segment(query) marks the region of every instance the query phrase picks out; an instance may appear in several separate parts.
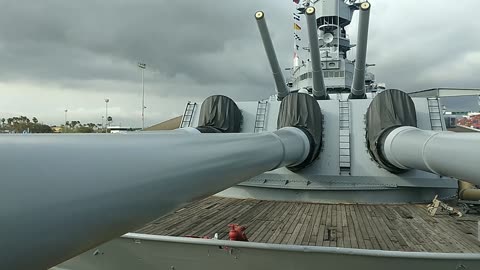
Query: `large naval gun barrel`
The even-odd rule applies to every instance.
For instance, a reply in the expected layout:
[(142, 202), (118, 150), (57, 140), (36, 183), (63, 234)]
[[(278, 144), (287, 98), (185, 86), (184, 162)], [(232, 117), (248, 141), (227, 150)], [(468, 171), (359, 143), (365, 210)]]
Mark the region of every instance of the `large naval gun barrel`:
[(328, 94), (326, 93), (326, 89), (323, 76), (323, 72), (321, 66), (321, 62), (319, 48), (316, 17), (315, 14), (315, 8), (313, 6), (306, 8), (306, 19), (307, 23), (310, 46), (311, 58), (312, 68), (313, 88), (312, 92), (314, 97), (317, 99), (328, 99)]
[(303, 130), (292, 127), (286, 127), (273, 132), (254, 134), (194, 134), (186, 132), (147, 133), (107, 135), (3, 135), (0, 141), (0, 170), (2, 174), (2, 182), (0, 190), (0, 232), (2, 244), (0, 248), (0, 261), (3, 269), (47, 269), (113, 238), (135, 229), (188, 203), (216, 193), (263, 172), (283, 166), (301, 164), (308, 156), (311, 148), (309, 139)]
[(357, 40), (356, 53), (355, 65), (353, 81), (352, 85), (350, 98), (357, 99), (365, 98), (365, 84), (366, 62), (367, 45), (368, 37), (368, 33), (370, 10), (371, 6), (369, 2), (364, 2), (360, 4), (360, 8)]
[(268, 29), (265, 18), (264, 12), (260, 11), (255, 13), (255, 16), (259, 30), (264, 46), (267, 56), (269, 62), (271, 67), (275, 83), (277, 90), (277, 94), (279, 101), (289, 94), (283, 75), (282, 71), (279, 64), (274, 48)]
[(417, 169), (434, 173), (438, 175), (447, 176), (465, 180), (480, 185), (479, 157), (480, 149), (480, 135), (475, 133), (458, 133), (445, 131), (441, 132), (427, 130), (423, 130), (409, 126), (404, 126), (393, 129), (386, 136), (382, 148), (383, 153), (386, 159), (394, 166), (400, 169)]
[(480, 174), (478, 168), (478, 153), (480, 153), (480, 133), (459, 133), (443, 131), (424, 130), (417, 128), (417, 115), (414, 102), (408, 94), (400, 90), (388, 89), (377, 94), (368, 108), (366, 117), (367, 131), (366, 138), (369, 151), (373, 159), (377, 161), (381, 167), (393, 173), (402, 173), (411, 169), (415, 169), (464, 180), (480, 185)]

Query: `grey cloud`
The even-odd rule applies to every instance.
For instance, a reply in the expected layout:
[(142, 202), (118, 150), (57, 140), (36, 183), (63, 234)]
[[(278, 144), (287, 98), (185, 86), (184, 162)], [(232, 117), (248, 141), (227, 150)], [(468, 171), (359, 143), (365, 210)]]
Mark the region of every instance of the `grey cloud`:
[[(480, 78), (476, 76), (465, 77), (462, 71), (457, 68), (459, 64), (471, 70), (480, 69), (480, 61), (468, 63), (464, 58), (465, 54), (472, 52), (479, 52), (480, 36), (476, 34), (480, 28), (480, 22), (471, 19), (476, 16), (475, 8), (477, 1), (464, 1), (451, 5), (437, 1), (430, 0), (428, 1), (404, 1), (400, 2), (380, 1), (373, 1), (369, 49), (369, 58), (377, 64), (375, 70), (379, 79), (386, 82), (390, 86), (407, 90), (415, 90), (434, 87), (447, 86), (480, 87)], [(444, 75), (446, 69), (453, 77), (447, 79)]]
[[(5, 2), (0, 5), (0, 25), (1, 53), (6, 61), (0, 67), (2, 80), (27, 79), (34, 81), (45, 81), (51, 80), (66, 83), (73, 83), (77, 80), (98, 80), (135, 81), (139, 79), (135, 71), (136, 61), (145, 61), (150, 69), (163, 75), (162, 81), (154, 76), (150, 78), (160, 86), (167, 81), (176, 81), (176, 77), (183, 76), (200, 86), (232, 83), (237, 84), (266, 86), (270, 78), (263, 74), (268, 71), (252, 14), (257, 6), (265, 6), (266, 2), (258, 5), (257, 1), (247, 1), (237, 2), (207, 0), (203, 1), (41, 1), (27, 1)], [(272, 14), (279, 13), (279, 8), (271, 5)], [(183, 94), (189, 94), (187, 89)]]

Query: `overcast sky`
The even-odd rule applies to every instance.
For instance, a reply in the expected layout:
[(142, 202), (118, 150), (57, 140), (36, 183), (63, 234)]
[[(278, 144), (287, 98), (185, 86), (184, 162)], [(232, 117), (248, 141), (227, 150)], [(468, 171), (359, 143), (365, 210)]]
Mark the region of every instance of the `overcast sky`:
[[(292, 14), (294, 6), (291, 0), (193, 1), (139, 0), (66, 1), (62, 0), (0, 0), (0, 117), (19, 115), (34, 116), (49, 124), (59, 124), (64, 121), (64, 110), (68, 109), (68, 119), (99, 123), (105, 112), (105, 98), (110, 98), (109, 113), (118, 125), (141, 126), (141, 73), (136, 63), (141, 61), (147, 64), (145, 76), (147, 124), (153, 124), (181, 114), (187, 101), (201, 101), (211, 94), (224, 94), (238, 100), (254, 100), (267, 97), (274, 91), (272, 78), (253, 15), (256, 10), (264, 10), (281, 65), (286, 67), (292, 64)], [(442, 86), (480, 87), (480, 22), (478, 18), (478, 1), (472, 0), (454, 1), (385, 1), (371, 0), (372, 5), (367, 62), (377, 64), (373, 70), (379, 82), (385, 82), (388, 87), (411, 90)], [(349, 33), (354, 44), (356, 38), (356, 15)]]

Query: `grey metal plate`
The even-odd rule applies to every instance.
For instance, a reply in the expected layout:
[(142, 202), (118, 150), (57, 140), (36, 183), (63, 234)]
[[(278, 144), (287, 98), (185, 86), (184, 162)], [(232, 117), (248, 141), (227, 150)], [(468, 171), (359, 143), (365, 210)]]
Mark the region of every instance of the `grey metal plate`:
[(449, 269), (480, 269), (480, 254), (458, 254), (386, 251), (323, 247), (299, 246), (213, 240), (134, 234), (128, 234), (121, 238), (115, 239), (51, 269), (54, 270), (118, 270), (197, 269), (329, 269), (344, 270), (383, 269), (396, 270), (433, 269), (438, 270)]

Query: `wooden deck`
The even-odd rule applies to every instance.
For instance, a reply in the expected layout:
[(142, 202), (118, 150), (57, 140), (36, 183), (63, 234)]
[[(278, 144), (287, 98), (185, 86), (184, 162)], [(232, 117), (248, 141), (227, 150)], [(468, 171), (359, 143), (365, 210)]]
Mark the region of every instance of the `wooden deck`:
[(479, 216), (469, 216), (460, 218), (446, 215), (432, 217), (427, 214), (425, 205), (361, 205), (327, 204), (246, 200), (216, 197), (210, 197), (191, 204), (169, 215), (159, 219), (136, 231), (142, 233), (175, 236), (185, 236), (189, 235), (213, 237), (216, 232), (221, 239), (228, 239), (228, 223), (236, 223), (247, 226), (246, 234), (251, 242), (339, 247), (385, 250), (436, 252), (480, 253), (480, 243), (477, 239)]

